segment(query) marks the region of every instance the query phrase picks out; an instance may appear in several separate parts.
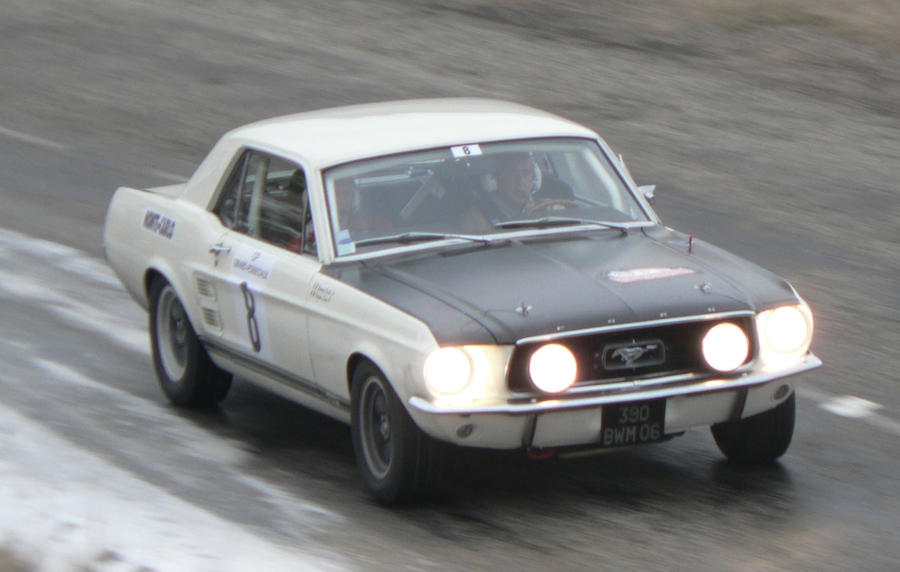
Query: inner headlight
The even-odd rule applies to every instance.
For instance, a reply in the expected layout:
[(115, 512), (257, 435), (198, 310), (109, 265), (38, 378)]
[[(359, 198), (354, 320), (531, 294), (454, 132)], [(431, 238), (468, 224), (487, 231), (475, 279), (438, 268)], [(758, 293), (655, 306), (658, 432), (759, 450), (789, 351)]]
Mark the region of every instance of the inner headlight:
[(424, 374), (425, 380), (432, 392), (445, 395), (457, 393), (466, 387), (472, 376), (472, 364), (468, 355), (462, 350), (456, 347), (445, 347), (434, 351), (427, 358), (424, 365)]
[(742, 328), (731, 322), (723, 322), (712, 327), (702, 339), (702, 351), (705, 359), (711, 368), (722, 372), (734, 371), (747, 359), (750, 347), (748, 337)]
[(795, 305), (783, 306), (761, 312), (757, 318), (757, 326), (760, 342), (760, 351), (762, 360), (767, 363), (781, 363), (801, 359), (807, 352), (811, 343), (813, 328), (813, 317), (807, 305)]
[(549, 393), (559, 393), (569, 388), (575, 381), (577, 374), (577, 364), (575, 356), (568, 348), (560, 344), (547, 344), (532, 354), (529, 365), (529, 374), (534, 384), (542, 391)]

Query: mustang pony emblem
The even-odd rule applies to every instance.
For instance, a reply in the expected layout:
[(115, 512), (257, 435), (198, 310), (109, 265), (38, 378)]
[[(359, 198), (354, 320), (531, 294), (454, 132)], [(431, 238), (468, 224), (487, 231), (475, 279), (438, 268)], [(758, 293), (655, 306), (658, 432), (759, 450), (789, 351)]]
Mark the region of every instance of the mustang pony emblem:
[(659, 340), (649, 340), (641, 342), (633, 342), (626, 344), (616, 344), (608, 346), (602, 352), (603, 367), (608, 370), (612, 370), (663, 364), (665, 360), (665, 349), (663, 343)]
[(615, 358), (619, 358), (627, 364), (630, 365), (646, 353), (657, 348), (657, 344), (646, 346), (639, 346), (618, 348), (618, 349), (614, 351), (611, 357)]

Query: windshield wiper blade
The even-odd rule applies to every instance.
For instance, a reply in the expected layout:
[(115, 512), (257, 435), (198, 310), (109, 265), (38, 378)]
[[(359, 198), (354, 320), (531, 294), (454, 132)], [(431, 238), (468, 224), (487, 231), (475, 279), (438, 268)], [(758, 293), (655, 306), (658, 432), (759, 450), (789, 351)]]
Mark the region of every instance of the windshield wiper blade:
[(451, 233), (423, 232), (413, 231), (390, 235), (364, 239), (354, 242), (357, 247), (392, 243), (407, 244), (415, 242), (454, 239), (458, 239), (485, 244), (490, 244), (491, 240), (482, 236)]
[(627, 234), (629, 227), (623, 224), (573, 217), (546, 216), (534, 219), (526, 219), (503, 221), (495, 223), (493, 227), (506, 229), (517, 228), (547, 228), (559, 226), (565, 226), (588, 225), (617, 230)]

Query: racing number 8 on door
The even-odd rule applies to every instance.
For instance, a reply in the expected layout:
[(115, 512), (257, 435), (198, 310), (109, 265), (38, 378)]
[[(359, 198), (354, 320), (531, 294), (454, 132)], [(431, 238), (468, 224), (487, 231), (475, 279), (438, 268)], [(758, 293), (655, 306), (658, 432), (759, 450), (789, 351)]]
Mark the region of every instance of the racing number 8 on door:
[(252, 292), (249, 288), (246, 281), (240, 285), (243, 296), (245, 307), (247, 311), (247, 324), (250, 340), (253, 348), (255, 352), (260, 352), (261, 348), (261, 342), (258, 323), (255, 314), (255, 299)]

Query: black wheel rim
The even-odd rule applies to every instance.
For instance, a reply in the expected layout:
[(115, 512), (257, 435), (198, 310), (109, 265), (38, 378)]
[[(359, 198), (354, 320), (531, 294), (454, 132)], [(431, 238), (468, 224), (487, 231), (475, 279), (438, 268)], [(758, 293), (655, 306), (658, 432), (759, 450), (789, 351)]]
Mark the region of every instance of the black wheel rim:
[(391, 419), (389, 408), (388, 395), (381, 380), (377, 377), (373, 376), (365, 379), (361, 394), (360, 429), (362, 433), (362, 448), (368, 468), (377, 479), (384, 479), (390, 469), (393, 453), (393, 445)]
[(187, 341), (189, 324), (187, 316), (183, 306), (171, 286), (166, 286), (160, 294), (156, 317), (156, 330), (160, 359), (167, 375), (173, 381), (179, 381), (184, 375), (188, 359), (188, 345)]

